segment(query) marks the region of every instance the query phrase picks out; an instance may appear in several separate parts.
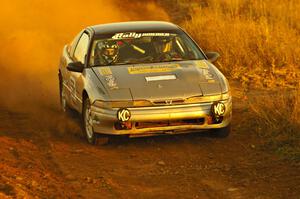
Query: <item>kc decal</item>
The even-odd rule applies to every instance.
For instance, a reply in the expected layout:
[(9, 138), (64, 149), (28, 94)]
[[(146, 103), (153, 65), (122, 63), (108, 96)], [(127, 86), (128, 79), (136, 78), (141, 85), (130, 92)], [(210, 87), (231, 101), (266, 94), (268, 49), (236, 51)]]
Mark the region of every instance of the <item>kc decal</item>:
[(117, 117), (119, 121), (124, 122), (126, 122), (130, 119), (131, 115), (130, 111), (127, 109), (119, 109), (117, 113)]
[(225, 105), (223, 103), (219, 102), (219, 103), (213, 105), (214, 114), (218, 116), (220, 116), (224, 115), (225, 111)]

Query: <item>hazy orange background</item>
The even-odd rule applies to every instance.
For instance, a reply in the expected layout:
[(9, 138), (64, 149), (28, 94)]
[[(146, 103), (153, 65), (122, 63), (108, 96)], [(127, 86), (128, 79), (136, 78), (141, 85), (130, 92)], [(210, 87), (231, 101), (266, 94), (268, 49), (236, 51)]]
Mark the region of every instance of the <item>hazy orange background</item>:
[(82, 29), (87, 26), (97, 24), (121, 21), (136, 20), (168, 20), (168, 16), (152, 2), (131, 4), (133, 3), (117, 0), (113, 1), (95, 0), (75, 0), (71, 1), (63, 0), (46, 1), (36, 0), (16, 0), (14, 1), (5, 1), (1, 3), (0, 13), (0, 21), (1, 25), (0, 36), (1, 40), (0, 57), (0, 65), (1, 69), (0, 82), (0, 103), (4, 106), (24, 108), (39, 107), (48, 107), (56, 109), (58, 104), (58, 92), (57, 71), (59, 58), (64, 45), (72, 40), (75, 35)]

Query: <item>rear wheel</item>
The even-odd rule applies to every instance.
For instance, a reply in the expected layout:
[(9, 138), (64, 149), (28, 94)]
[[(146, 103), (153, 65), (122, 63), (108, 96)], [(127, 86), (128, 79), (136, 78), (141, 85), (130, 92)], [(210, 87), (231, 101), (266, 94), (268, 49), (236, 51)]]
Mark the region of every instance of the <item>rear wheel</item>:
[(213, 129), (211, 133), (211, 134), (213, 137), (224, 138), (228, 137), (231, 131), (231, 124), (229, 124), (229, 125), (223, 128), (217, 129)]
[(66, 98), (66, 93), (65, 88), (62, 84), (60, 87), (60, 98), (61, 110), (65, 113), (70, 113), (71, 110), (67, 103)]

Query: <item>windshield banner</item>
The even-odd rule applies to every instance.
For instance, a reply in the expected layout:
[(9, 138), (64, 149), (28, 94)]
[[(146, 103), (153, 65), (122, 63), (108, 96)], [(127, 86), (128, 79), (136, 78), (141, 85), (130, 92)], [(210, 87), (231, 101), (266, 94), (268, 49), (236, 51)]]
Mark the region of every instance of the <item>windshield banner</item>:
[(140, 33), (132, 32), (129, 32), (125, 33), (117, 33), (111, 38), (114, 39), (118, 39), (133, 38), (150, 37), (169, 37), (170, 35), (170, 33)]

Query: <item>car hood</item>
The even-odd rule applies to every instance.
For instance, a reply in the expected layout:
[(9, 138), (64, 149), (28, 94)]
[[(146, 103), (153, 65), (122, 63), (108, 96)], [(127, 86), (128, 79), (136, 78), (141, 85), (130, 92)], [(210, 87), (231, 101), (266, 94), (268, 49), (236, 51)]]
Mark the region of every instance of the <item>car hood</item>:
[(184, 99), (189, 97), (221, 94), (221, 90), (220, 81), (215, 68), (212, 64), (205, 60), (201, 60), (197, 61), (190, 61), (170, 62), (150, 64), (119, 65), (109, 66), (94, 67), (93, 70), (106, 89), (112, 100), (139, 100), (143, 99), (152, 100), (175, 99)]

